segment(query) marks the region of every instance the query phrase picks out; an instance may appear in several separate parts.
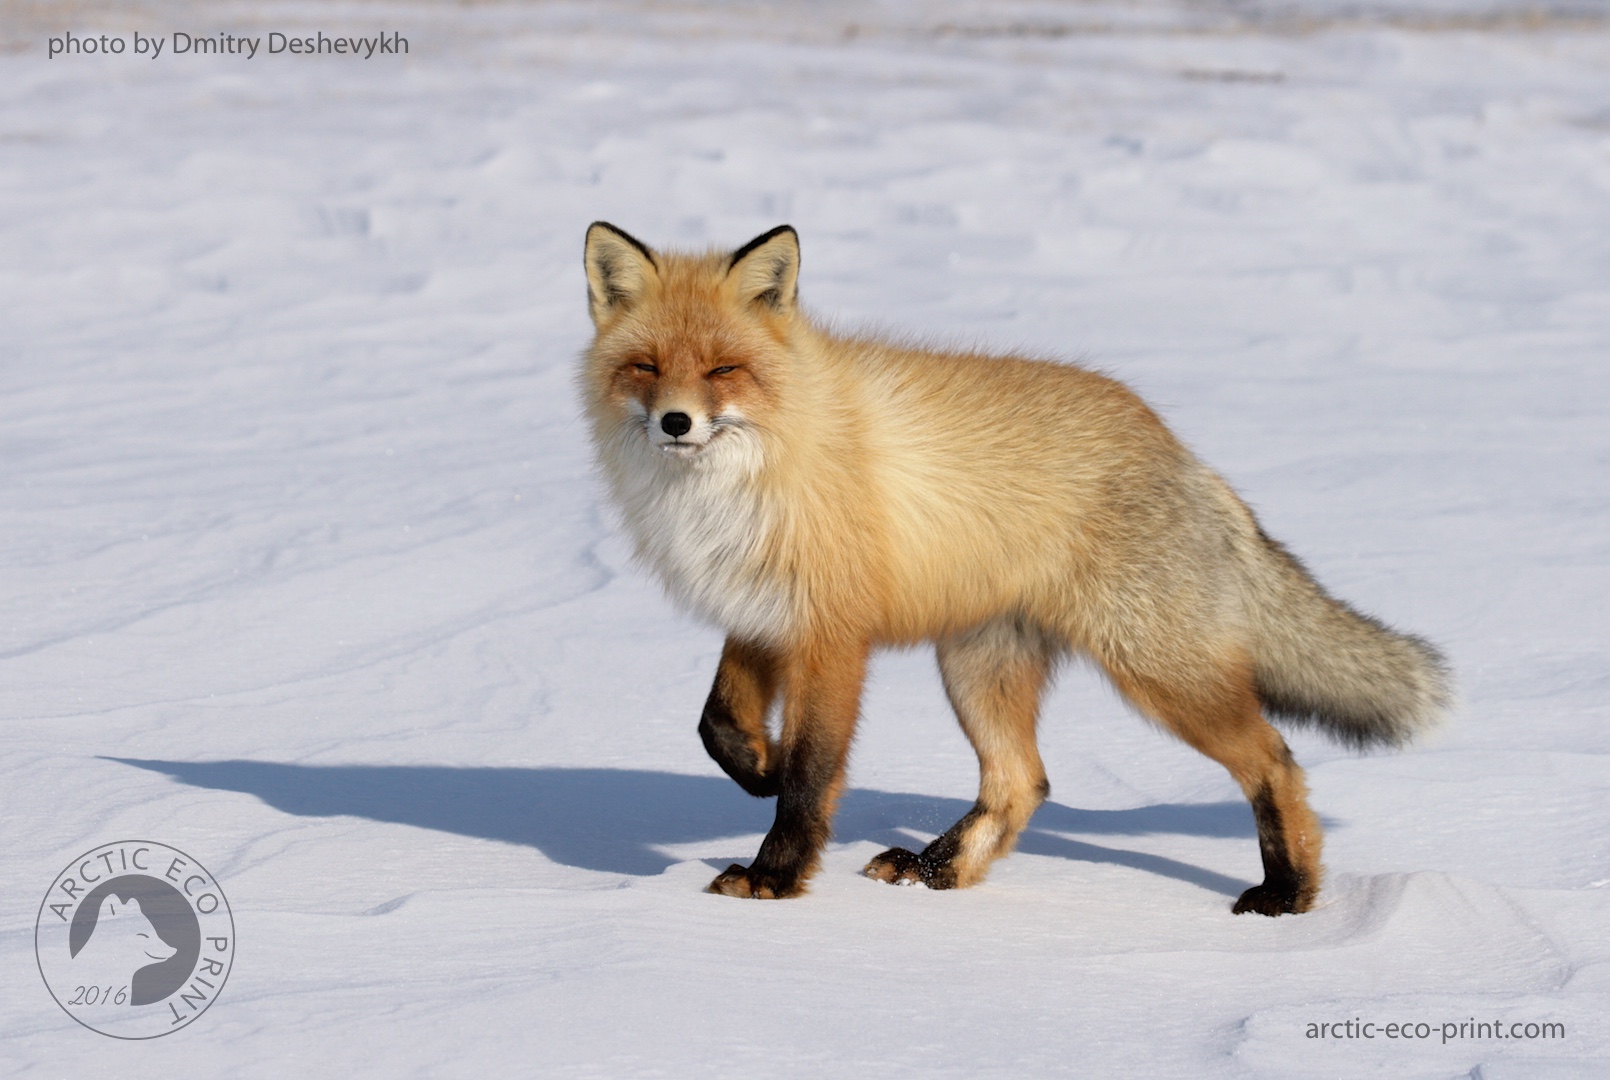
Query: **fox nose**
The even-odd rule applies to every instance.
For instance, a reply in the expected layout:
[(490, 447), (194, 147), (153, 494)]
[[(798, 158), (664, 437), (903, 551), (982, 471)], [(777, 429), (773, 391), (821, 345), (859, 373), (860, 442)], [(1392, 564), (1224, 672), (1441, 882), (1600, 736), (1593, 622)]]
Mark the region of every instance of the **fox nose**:
[(670, 412), (663, 415), (660, 426), (665, 433), (675, 438), (680, 437), (690, 431), (693, 425), (691, 419), (686, 413), (678, 412)]

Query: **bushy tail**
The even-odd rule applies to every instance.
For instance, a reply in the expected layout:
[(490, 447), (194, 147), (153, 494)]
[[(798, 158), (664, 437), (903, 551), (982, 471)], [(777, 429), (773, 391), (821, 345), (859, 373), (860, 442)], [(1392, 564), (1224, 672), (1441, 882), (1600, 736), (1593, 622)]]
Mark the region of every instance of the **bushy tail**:
[(1257, 638), (1255, 672), (1259, 696), (1270, 717), (1303, 726), (1312, 725), (1338, 741), (1358, 749), (1380, 746), (1400, 746), (1436, 724), (1451, 703), (1453, 689), (1447, 663), (1437, 649), (1420, 637), (1399, 633), (1327, 594), (1293, 555), (1259, 531), (1263, 547), (1253, 579), (1252, 613)]

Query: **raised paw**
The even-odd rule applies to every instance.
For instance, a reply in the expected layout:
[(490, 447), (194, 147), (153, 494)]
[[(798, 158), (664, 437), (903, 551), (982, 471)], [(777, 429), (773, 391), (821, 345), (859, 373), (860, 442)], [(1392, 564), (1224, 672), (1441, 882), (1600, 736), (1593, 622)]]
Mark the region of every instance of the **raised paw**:
[(1246, 890), (1235, 903), (1232, 913), (1239, 914), (1251, 912), (1273, 917), (1283, 914), (1305, 912), (1312, 907), (1312, 897), (1305, 895), (1303, 890), (1294, 888), (1277, 888), (1264, 883)]
[(705, 891), (709, 893), (742, 898), (769, 899), (787, 898), (799, 895), (804, 891), (802, 883), (785, 879), (778, 875), (755, 871), (738, 864), (733, 864), (714, 879)]

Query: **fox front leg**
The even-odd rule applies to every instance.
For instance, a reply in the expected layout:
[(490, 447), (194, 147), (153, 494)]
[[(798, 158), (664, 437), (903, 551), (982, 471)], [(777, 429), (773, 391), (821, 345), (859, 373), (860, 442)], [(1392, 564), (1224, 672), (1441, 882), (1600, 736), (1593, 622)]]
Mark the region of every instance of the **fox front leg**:
[(709, 756), (748, 793), (759, 798), (778, 794), (778, 749), (767, 731), (766, 718), (776, 694), (777, 658), (772, 652), (729, 637), (725, 644), (715, 680), (704, 707), (698, 731)]
[(817, 645), (794, 652), (783, 663), (784, 702), (777, 782), (778, 803), (776, 818), (750, 867), (733, 864), (710, 884), (707, 891), (730, 896), (768, 899), (798, 896), (818, 865), (820, 854), (830, 834), (833, 811), (841, 788), (851, 739), (857, 719), (868, 651), (864, 644), (848, 645)]

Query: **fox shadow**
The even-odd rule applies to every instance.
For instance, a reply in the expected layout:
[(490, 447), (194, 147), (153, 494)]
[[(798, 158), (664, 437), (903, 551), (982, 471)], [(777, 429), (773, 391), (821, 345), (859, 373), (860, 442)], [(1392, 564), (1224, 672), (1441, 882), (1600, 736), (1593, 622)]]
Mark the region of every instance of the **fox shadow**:
[[(554, 861), (580, 868), (639, 876), (657, 875), (680, 860), (661, 851), (661, 846), (764, 834), (771, 824), (775, 802), (751, 798), (727, 778), (616, 768), (310, 765), (240, 760), (186, 762), (112, 757), (106, 759), (165, 775), (191, 787), (248, 794), (285, 813), (307, 817), (351, 816), (533, 847)], [(1185, 881), (1228, 896), (1237, 896), (1249, 883), (1171, 859), (1070, 838), (1065, 833), (1118, 837), (1165, 833), (1213, 837), (1257, 837), (1251, 810), (1246, 803), (1166, 804), (1123, 810), (1083, 810), (1048, 801), (1039, 809), (1021, 839), (1017, 850), (1081, 861), (1121, 865)], [(922, 846), (913, 834), (938, 834), (972, 807), (968, 800), (851, 788), (841, 798), (833, 832), (837, 842), (871, 841), (882, 846)], [(743, 861), (754, 852), (735, 852)]]

